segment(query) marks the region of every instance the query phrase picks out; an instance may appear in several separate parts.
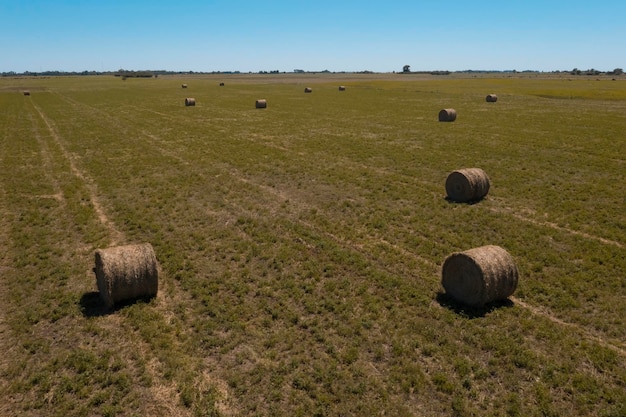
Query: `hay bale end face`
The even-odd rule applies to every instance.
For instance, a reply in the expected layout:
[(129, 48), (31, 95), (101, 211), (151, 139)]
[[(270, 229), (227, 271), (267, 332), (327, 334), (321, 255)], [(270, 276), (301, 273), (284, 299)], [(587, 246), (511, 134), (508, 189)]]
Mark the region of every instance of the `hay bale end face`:
[(195, 98), (186, 98), (185, 101), (185, 106), (195, 106), (196, 103)]
[(457, 301), (472, 307), (481, 307), (491, 302), (505, 299), (514, 293), (518, 285), (519, 275), (518, 269), (512, 256), (503, 248), (493, 245), (489, 245), (451, 254), (444, 262), (442, 269), (442, 284), (447, 294)]
[(452, 122), (456, 120), (457, 114), (455, 109), (449, 108), (447, 109), (442, 109), (439, 113), (438, 118), (440, 122)]
[(305, 93), (310, 93), (312, 92), (312, 88), (306, 87), (304, 90)]
[(344, 86), (339, 86), (339, 91), (345, 91), (346, 89), (346, 87)]
[(255, 107), (258, 108), (266, 108), (267, 106), (267, 101), (264, 99), (258, 99), (260, 100), (256, 100)]
[(454, 171), (448, 175), (445, 185), (447, 195), (450, 200), (457, 202), (467, 202), (478, 201), (482, 199), (488, 194), (490, 187), (490, 180), (485, 171), (479, 168), (467, 168)]
[(148, 243), (113, 247), (103, 249), (98, 249), (95, 253), (95, 272), (98, 290), (103, 301), (107, 308), (113, 307), (115, 303), (141, 298), (151, 298), (156, 296), (158, 291), (158, 263), (152, 246)]
[(30, 96), (30, 91), (26, 90), (24, 92), (23, 90), (23, 95), (26, 96)]
[(187, 84), (183, 84), (182, 83), (181, 88), (186, 89), (184, 88), (188, 88), (188, 85)]
[(497, 102), (497, 95), (493, 94), (490, 94), (486, 96), (486, 102), (493, 102), (493, 103)]

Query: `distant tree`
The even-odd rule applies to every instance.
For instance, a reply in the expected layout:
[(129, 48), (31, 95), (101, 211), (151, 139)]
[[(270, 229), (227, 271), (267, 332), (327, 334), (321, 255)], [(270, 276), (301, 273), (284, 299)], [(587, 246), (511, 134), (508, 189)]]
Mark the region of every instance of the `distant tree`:
[(571, 72), (572, 75), (579, 75), (581, 74), (581, 70), (577, 69), (579, 68), (574, 68)]
[(405, 73), (409, 73), (410, 71), (410, 65), (404, 65), (403, 68), (403, 72)]
[(622, 68), (615, 68), (611, 73), (611, 74), (616, 75), (622, 75), (624, 72)]

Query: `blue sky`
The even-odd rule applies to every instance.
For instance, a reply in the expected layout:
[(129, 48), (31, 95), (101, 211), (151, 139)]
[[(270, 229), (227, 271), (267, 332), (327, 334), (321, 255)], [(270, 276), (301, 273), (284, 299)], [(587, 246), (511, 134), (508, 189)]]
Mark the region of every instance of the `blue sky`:
[(326, 0), (310, 1), (164, 0), (0, 0), (0, 72), (60, 70), (64, 71), (142, 69), (182, 71), (292, 71), (296, 69), (310, 70), (400, 72), (403, 65), (410, 65), (412, 70), (536, 70), (545, 71), (594, 68), (603, 71), (626, 67), (626, 1), (532, 0), (489, 1), (421, 0), (356, 1)]

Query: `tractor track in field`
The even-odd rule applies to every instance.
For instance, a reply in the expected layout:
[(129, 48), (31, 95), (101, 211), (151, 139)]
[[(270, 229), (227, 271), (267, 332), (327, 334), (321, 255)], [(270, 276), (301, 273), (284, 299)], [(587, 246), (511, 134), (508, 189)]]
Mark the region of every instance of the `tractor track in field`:
[(530, 312), (534, 315), (543, 317), (552, 322), (560, 326), (573, 329), (584, 337), (585, 339), (593, 341), (602, 346), (613, 351), (626, 358), (626, 346), (622, 343), (615, 341), (610, 342), (600, 337), (593, 334), (583, 327), (578, 325), (561, 320), (551, 312), (543, 308), (539, 308), (531, 305), (523, 301), (516, 297), (510, 297), (511, 301)]
[(74, 175), (81, 180), (89, 192), (90, 200), (95, 211), (100, 221), (108, 230), (112, 246), (125, 240), (124, 235), (108, 217), (97, 194), (96, 185), (92, 179), (87, 176), (84, 172), (76, 166), (75, 159), (65, 147), (61, 137), (58, 133), (54, 124), (37, 105), (33, 103), (33, 106), (45, 124), (55, 144), (61, 151), (64, 157), (68, 162), (71, 170)]

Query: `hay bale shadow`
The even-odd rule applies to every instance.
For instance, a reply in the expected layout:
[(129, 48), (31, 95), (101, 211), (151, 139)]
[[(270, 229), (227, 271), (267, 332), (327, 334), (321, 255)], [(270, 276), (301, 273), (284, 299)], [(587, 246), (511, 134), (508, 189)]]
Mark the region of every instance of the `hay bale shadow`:
[(448, 196), (445, 196), (444, 199), (445, 200), (450, 204), (461, 205), (472, 205), (477, 204), (487, 199), (484, 197), (477, 199), (464, 202), (457, 201)]
[(80, 300), (81, 311), (84, 317), (95, 317), (107, 315), (111, 312), (111, 309), (108, 309), (97, 291), (91, 291), (83, 294)]
[(491, 302), (482, 307), (471, 307), (457, 301), (447, 294), (443, 292), (439, 292), (436, 297), (436, 301), (443, 307), (448, 309), (460, 316), (472, 319), (484, 317), (489, 313), (500, 308), (509, 308), (514, 306), (514, 303), (508, 299)]
[(84, 317), (99, 317), (115, 313), (127, 306), (140, 302), (149, 303), (157, 297), (152, 296), (145, 296), (137, 297), (119, 302), (112, 307), (107, 307), (99, 292), (95, 291), (91, 292), (88, 292), (82, 295), (80, 302), (81, 311)]

